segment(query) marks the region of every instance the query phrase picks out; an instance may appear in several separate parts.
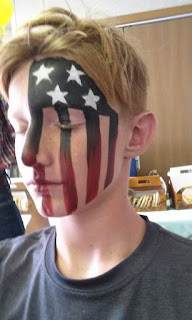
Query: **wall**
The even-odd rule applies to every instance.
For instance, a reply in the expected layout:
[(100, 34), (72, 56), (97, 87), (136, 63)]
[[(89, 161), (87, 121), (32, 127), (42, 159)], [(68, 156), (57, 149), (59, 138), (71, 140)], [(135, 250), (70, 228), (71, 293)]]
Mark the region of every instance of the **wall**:
[(171, 167), (187, 165), (192, 165), (192, 150), (191, 146), (192, 128), (191, 122), (192, 116), (192, 110), (191, 106), (192, 96), (191, 84), (192, 72), (191, 55), (192, 57), (192, 39), (191, 35), (192, 25), (192, 17), (179, 19), (124, 28), (124, 32), (127, 37), (132, 37), (137, 40), (137, 49), (144, 60), (148, 68), (149, 77), (148, 100), (147, 107), (156, 114), (158, 121), (158, 126), (156, 134), (150, 147), (140, 158), (141, 168), (138, 175), (148, 175), (150, 170), (155, 169), (167, 181), (167, 173)]
[(102, 18), (107, 17), (123, 15), (146, 11), (154, 10), (163, 8), (179, 6), (188, 4), (192, 4), (192, 0), (133, 0), (93, 0), (27, 0), (13, 0), (15, 10), (13, 19), (12, 20), (12, 26), (13, 30), (25, 21), (35, 15), (40, 11), (45, 8), (55, 6), (59, 6), (67, 8), (70, 7), (76, 13), (81, 16), (85, 15), (85, 11), (91, 11), (94, 15), (94, 17)]

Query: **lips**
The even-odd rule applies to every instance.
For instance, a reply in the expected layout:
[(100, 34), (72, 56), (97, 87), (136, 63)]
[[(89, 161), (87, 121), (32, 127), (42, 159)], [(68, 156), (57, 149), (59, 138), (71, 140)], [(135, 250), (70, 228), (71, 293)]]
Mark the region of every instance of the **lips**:
[(40, 179), (42, 180), (31, 180), (26, 183), (28, 187), (30, 185), (42, 186), (57, 185), (63, 184), (63, 182), (59, 181), (54, 181), (44, 180)]
[(51, 193), (52, 188), (56, 188), (64, 184), (62, 183), (64, 182), (58, 182), (46, 180), (32, 180), (28, 182), (25, 184), (29, 187), (32, 187), (33, 192), (35, 192), (37, 194), (41, 194), (43, 196), (50, 196), (50, 191)]
[(40, 195), (42, 196), (46, 196), (50, 197), (50, 192), (53, 193), (51, 192), (55, 189), (56, 193), (58, 189), (57, 188), (62, 186), (63, 185), (62, 183), (48, 182), (49, 181), (45, 182), (42, 184), (40, 184), (34, 183), (27, 186), (31, 187), (31, 191), (35, 192), (35, 193)]

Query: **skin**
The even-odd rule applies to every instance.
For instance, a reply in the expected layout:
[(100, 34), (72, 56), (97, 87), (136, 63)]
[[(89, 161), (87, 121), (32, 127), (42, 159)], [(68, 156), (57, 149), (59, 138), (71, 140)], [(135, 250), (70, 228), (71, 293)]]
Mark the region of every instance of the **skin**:
[[(56, 229), (56, 266), (62, 274), (71, 278), (80, 279), (89, 278), (102, 274), (116, 265), (135, 250), (143, 239), (146, 229), (146, 223), (135, 211), (131, 206), (127, 198), (130, 159), (144, 152), (151, 142), (156, 126), (155, 116), (149, 111), (144, 112), (125, 121), (119, 116), (118, 133), (115, 145), (115, 156), (113, 174), (107, 186), (106, 179), (108, 170), (110, 119), (104, 115), (100, 115), (101, 156), (100, 165), (100, 172), (97, 193), (91, 201), (87, 201), (87, 178), (88, 174), (87, 155), (87, 129), (83, 111), (76, 108), (69, 108), (70, 118), (75, 125), (76, 129), (71, 131), (71, 157), (73, 165), (78, 201), (77, 209), (71, 215), (67, 211), (65, 197), (63, 197), (63, 184), (68, 182), (61, 181), (60, 143), (61, 129), (58, 114), (51, 105), (43, 109), (42, 131), (40, 137), (38, 151), (33, 158), (35, 161), (25, 161), (30, 144), (30, 126), (33, 122), (29, 105), (28, 91), (30, 68), (33, 61), (29, 61), (20, 68), (12, 77), (9, 89), (9, 118), (16, 131), (16, 155), (19, 167), (28, 189), (32, 196), (39, 212), (43, 215), (48, 215), (43, 204), (43, 196), (48, 203), (51, 196), (52, 208), (48, 214), (58, 217), (55, 221)], [(33, 185), (28, 183), (43, 172), (48, 180), (54, 182), (54, 184), (47, 183), (46, 187)], [(119, 106), (115, 103), (110, 103), (110, 107), (116, 114), (120, 115)]]

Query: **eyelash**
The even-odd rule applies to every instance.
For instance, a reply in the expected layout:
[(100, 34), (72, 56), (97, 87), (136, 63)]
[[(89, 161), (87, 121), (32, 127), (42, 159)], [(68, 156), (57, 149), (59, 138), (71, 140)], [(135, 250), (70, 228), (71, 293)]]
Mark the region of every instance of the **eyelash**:
[(59, 128), (60, 126), (61, 130), (66, 131), (71, 130), (75, 128), (75, 125), (73, 125), (70, 123), (62, 123), (64, 124), (59, 124)]

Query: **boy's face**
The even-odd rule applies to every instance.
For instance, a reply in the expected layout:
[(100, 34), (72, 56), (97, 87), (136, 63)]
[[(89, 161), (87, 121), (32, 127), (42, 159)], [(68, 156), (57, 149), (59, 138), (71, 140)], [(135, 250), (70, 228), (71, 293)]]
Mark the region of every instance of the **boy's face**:
[(19, 167), (29, 191), (40, 213), (45, 216), (63, 216), (82, 209), (91, 201), (96, 201), (114, 181), (119, 171), (123, 157), (123, 147), (119, 140), (118, 113), (108, 105), (106, 99), (94, 82), (84, 71), (80, 66), (73, 61), (62, 58), (46, 58), (27, 63), (15, 73), (10, 84), (9, 93), (9, 117), (16, 133), (16, 154)]

